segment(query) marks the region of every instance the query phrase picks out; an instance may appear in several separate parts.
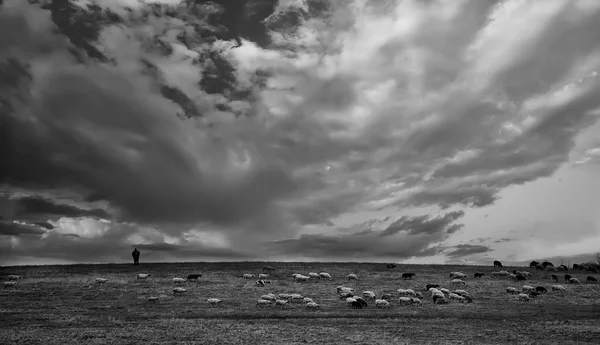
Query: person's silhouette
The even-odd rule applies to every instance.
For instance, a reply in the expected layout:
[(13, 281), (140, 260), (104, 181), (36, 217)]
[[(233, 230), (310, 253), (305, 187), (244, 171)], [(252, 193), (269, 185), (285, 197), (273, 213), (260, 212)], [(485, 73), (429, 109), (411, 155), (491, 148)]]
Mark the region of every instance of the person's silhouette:
[(139, 265), (139, 261), (140, 253), (137, 249), (136, 247), (132, 253), (132, 256), (134, 261), (134, 265)]

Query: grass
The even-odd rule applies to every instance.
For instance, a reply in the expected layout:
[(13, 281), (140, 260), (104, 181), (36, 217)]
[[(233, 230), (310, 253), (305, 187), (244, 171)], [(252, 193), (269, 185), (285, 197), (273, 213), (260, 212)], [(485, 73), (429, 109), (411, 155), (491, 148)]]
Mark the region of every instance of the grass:
[[(78, 344), (83, 341), (87, 344), (304, 344), (308, 343), (341, 344), (597, 344), (600, 337), (600, 288), (598, 284), (565, 285), (567, 292), (551, 292), (549, 276), (530, 270), (535, 276), (525, 284), (548, 287), (549, 292), (528, 303), (516, 301), (518, 297), (504, 293), (506, 286), (520, 287), (524, 284), (489, 277), (492, 267), (430, 265), (401, 265), (391, 272), (382, 264), (360, 263), (268, 263), (277, 268), (269, 277), (272, 283), (263, 288), (254, 286), (254, 280), (243, 280), (242, 273), (259, 274), (264, 263), (243, 262), (239, 263), (182, 263), (129, 265), (123, 264), (0, 267), (0, 277), (15, 273), (23, 277), (15, 287), (0, 289), (0, 344)], [(336, 295), (335, 286), (342, 285), (352, 287), (358, 292), (371, 289), (378, 295), (408, 288), (423, 292), (425, 283), (437, 283), (452, 290), (459, 288), (467, 290), (473, 298), (474, 304), (433, 305), (431, 299), (424, 293), (423, 306), (401, 306), (394, 300), (390, 309), (374, 309), (371, 302), (367, 309), (351, 310)], [(255, 302), (260, 296), (269, 293), (298, 293), (312, 298), (322, 306), (320, 311), (306, 311), (301, 304), (295, 304), (283, 310), (274, 308), (256, 309)], [(200, 282), (186, 282), (187, 294), (174, 296), (171, 281), (173, 277), (185, 277), (191, 273), (203, 273)], [(334, 280), (297, 283), (291, 278), (292, 273), (323, 272), (331, 273)], [(466, 286), (450, 286), (448, 275), (450, 271), (461, 271), (471, 277), (475, 271), (487, 273), (482, 279), (469, 278)], [(206, 301), (210, 297), (221, 298), (223, 306), (210, 307)], [(402, 271), (417, 273), (413, 280), (400, 279)], [(349, 283), (345, 276), (355, 272), (361, 280)], [(110, 279), (105, 285), (93, 284), (96, 276)], [(147, 280), (135, 280), (136, 273), (151, 273)], [(156, 304), (146, 302), (147, 296), (161, 296)], [(568, 272), (584, 282), (587, 274)]]

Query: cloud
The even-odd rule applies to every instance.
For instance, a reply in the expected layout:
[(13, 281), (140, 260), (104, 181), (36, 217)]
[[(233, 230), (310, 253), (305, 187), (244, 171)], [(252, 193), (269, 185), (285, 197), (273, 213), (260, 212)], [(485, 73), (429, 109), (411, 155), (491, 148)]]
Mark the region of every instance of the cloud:
[(391, 225), (381, 233), (381, 236), (388, 236), (393, 235), (399, 232), (405, 232), (409, 235), (426, 234), (438, 233), (448, 227), (449, 234), (456, 231), (459, 226), (455, 224), (449, 228), (450, 223), (465, 215), (463, 211), (454, 211), (433, 219), (427, 219), (428, 216), (409, 217), (405, 216), (402, 217)]
[(577, 165), (599, 163), (600, 163), (600, 147), (594, 147), (596, 148), (592, 148), (588, 149), (584, 152), (582, 157), (573, 164)]
[(492, 251), (490, 247), (482, 245), (459, 244), (459, 245), (453, 246), (451, 251), (445, 253), (446, 256), (452, 258), (458, 258), (478, 254), (484, 253)]
[(35, 217), (41, 215), (45, 215), (47, 220), (53, 217), (86, 217), (109, 218), (111, 217), (104, 209), (83, 209), (76, 206), (56, 203), (40, 197), (35, 196), (33, 197), (26, 197), (16, 200), (17, 205), (17, 209), (16, 213), (21, 214), (25, 214), (25, 217)]

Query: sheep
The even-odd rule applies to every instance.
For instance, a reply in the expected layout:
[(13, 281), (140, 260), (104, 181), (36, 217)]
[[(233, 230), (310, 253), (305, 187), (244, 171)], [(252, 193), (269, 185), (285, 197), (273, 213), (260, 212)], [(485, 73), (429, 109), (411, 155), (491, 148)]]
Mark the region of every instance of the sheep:
[(185, 279), (177, 277), (173, 278), (172, 279), (172, 283), (175, 284), (185, 283), (186, 281)]
[(564, 276), (564, 281), (565, 283), (569, 281), (572, 277), (572, 276), (567, 274), (565, 275)]
[(280, 293), (278, 296), (279, 299), (282, 300), (286, 300), (291, 299), (291, 295), (290, 294)]
[(510, 274), (509, 276), (509, 280), (516, 281), (517, 281), (517, 275), (514, 274)]
[(243, 277), (245, 279), (251, 279), (256, 276), (253, 274), (243, 274), (242, 278)]
[(198, 281), (198, 278), (202, 277), (202, 274), (189, 274), (186, 279), (188, 281)]
[(299, 303), (303, 301), (304, 297), (302, 295), (298, 294), (293, 294), (290, 296), (291, 298), (292, 303), (297, 302), (295, 303)]
[(468, 292), (467, 292), (464, 290), (455, 290), (454, 293), (464, 297), (468, 296)]
[(259, 280), (262, 280), (268, 278), (269, 275), (267, 274), (259, 274), (258, 277)]
[(586, 283), (596, 283), (598, 282), (597, 278), (596, 278), (592, 276), (587, 276), (586, 281)]
[(406, 295), (408, 294), (408, 290), (406, 289), (398, 289), (397, 291), (399, 295)]
[(4, 288), (7, 288), (16, 286), (17, 282), (15, 281), (7, 281), (3, 283)]
[(154, 303), (158, 302), (159, 298), (158, 296), (149, 296), (147, 299), (146, 303)]
[(528, 292), (532, 290), (535, 290), (535, 288), (531, 286), (527, 285), (523, 285), (522, 287), (522, 291), (524, 292)]
[(529, 278), (533, 277), (533, 274), (532, 273), (527, 271), (522, 271), (524, 272), (520, 272), (526, 277)]
[(430, 292), (432, 296), (436, 293), (442, 293), (441, 290), (435, 289), (437, 288), (432, 288), (431, 287)]
[(402, 275), (402, 279), (406, 280), (407, 279), (413, 280), (412, 279), (412, 277), (417, 275), (414, 273), (410, 273), (411, 272), (407, 273), (403, 273)]
[(327, 279), (332, 280), (332, 276), (329, 273), (325, 272), (321, 272), (320, 274), (319, 272), (319, 276), (324, 279)]
[(447, 304), (448, 302), (448, 300), (443, 296), (441, 296), (437, 295), (433, 297), (433, 303), (436, 304)]
[(264, 287), (268, 281), (262, 280), (257, 280), (255, 283), (256, 286), (260, 287)]
[(558, 282), (558, 276), (556, 275), (551, 275), (551, 281), (555, 281)]
[(493, 262), (494, 267), (503, 267), (502, 263), (500, 261), (496, 260)]
[(466, 279), (467, 277), (464, 273), (460, 272), (451, 272), (449, 275), (449, 277), (453, 279), (456, 278)]
[(340, 294), (343, 293), (350, 293), (354, 291), (354, 289), (352, 288), (341, 286), (337, 286), (336, 288), (338, 293)]
[(407, 290), (404, 290), (406, 295), (411, 295), (409, 296), (417, 297), (416, 292), (414, 290), (410, 289), (405, 289)]
[(426, 284), (425, 289), (427, 291), (431, 288), (439, 288), (439, 284), (433, 284), (429, 283), (431, 284)]
[(275, 301), (276, 305), (276, 307), (279, 306), (283, 309), (285, 306), (286, 304), (287, 306), (288, 301), (283, 299), (279, 299)]
[(422, 292), (415, 292), (416, 297), (420, 299), (423, 298), (422, 294), (420, 293)]
[(510, 272), (502, 270), (503, 271), (499, 271), (499, 275), (503, 277), (508, 277), (510, 274)]
[(459, 295), (455, 295), (454, 299), (456, 299), (459, 303), (463, 303), (467, 302), (467, 298)]
[(544, 268), (549, 267), (553, 267), (555, 266), (551, 263), (547, 261), (546, 261), (542, 263), (542, 265)]
[(310, 279), (309, 278), (308, 276), (300, 275), (296, 275), (295, 278), (296, 282), (306, 282)]
[(180, 287), (175, 287), (177, 288), (173, 288), (173, 290), (172, 290), (174, 294), (182, 294), (187, 292), (188, 291), (184, 288)]
[(530, 261), (529, 267), (533, 268), (534, 267), (535, 267), (540, 264), (541, 263), (539, 263), (536, 261), (532, 261), (531, 263)]
[(387, 263), (389, 264), (386, 264), (387, 269), (395, 269), (396, 267), (396, 265), (392, 263)]
[(345, 299), (343, 298), (354, 297), (354, 294), (352, 293), (343, 293), (341, 294), (340, 295), (340, 300)]
[(138, 279), (146, 279), (151, 275), (149, 274), (139, 274), (135, 277)]
[(381, 299), (386, 300), (388, 301), (392, 299), (393, 295), (392, 297), (392, 294), (383, 294), (381, 298)]
[(451, 284), (456, 285), (461, 285), (459, 284), (466, 285), (466, 282), (462, 281), (464, 280), (458, 279), (452, 279), (451, 282)]
[(222, 303), (222, 301), (220, 299), (216, 298), (211, 298), (207, 299), (207, 301), (209, 304), (210, 305), (218, 305)]
[(399, 297), (399, 300), (398, 300), (401, 305), (408, 305), (412, 304), (412, 299), (408, 297)]
[(449, 299), (458, 299), (462, 297), (463, 296), (460, 296), (454, 293), (449, 293), (448, 296)]
[(450, 292), (449, 290), (445, 288), (438, 289), (441, 291), (441, 292), (445, 294), (449, 294)]
[(347, 277), (348, 280), (358, 280), (358, 278), (356, 274), (349, 274)]
[(314, 302), (311, 302), (306, 304), (305, 309), (317, 310), (320, 309), (320, 305)]
[(357, 301), (354, 301), (350, 303), (351, 308), (354, 309), (363, 309), (362, 304)]
[(365, 299), (371, 299), (375, 300), (376, 298), (376, 296), (374, 292), (372, 291), (364, 291), (363, 290), (362, 295)]
[(432, 296), (432, 297), (437, 296), (444, 297), (444, 298), (446, 297), (445, 294), (441, 293), (443, 292), (437, 291), (433, 293)]
[(413, 304), (422, 305), (422, 301), (420, 299), (416, 298), (411, 298), (411, 303)]
[(484, 275), (486, 274), (477, 272), (475, 273), (474, 274), (474, 278), (480, 278)]
[(578, 278), (570, 278), (569, 280), (569, 284), (581, 284)]
[(103, 278), (96, 278), (95, 283), (98, 284), (105, 284), (108, 280), (109, 279)]
[(533, 298), (534, 298), (540, 295), (540, 293), (534, 290), (532, 290), (528, 292), (528, 295)]
[(355, 298), (349, 297), (347, 299), (346, 297), (346, 302), (348, 306), (351, 306), (353, 302), (354, 303), (358, 301)]
[(390, 307), (390, 303), (386, 300), (382, 299), (376, 299), (375, 302), (375, 308), (381, 307), (382, 308), (388, 308)]
[(541, 264), (539, 264), (535, 266), (536, 270), (537, 271), (541, 271), (545, 270), (545, 267)]
[(507, 293), (516, 294), (520, 293), (519, 292), (518, 289), (517, 289), (513, 287), (507, 287), (506, 290)]
[(541, 293), (547, 293), (547, 289), (545, 287), (541, 286), (537, 286), (535, 289), (536, 292)]
[(566, 291), (565, 287), (564, 287), (561, 285), (554, 285), (551, 287), (552, 291)]
[(565, 271), (565, 267), (564, 265), (560, 265), (555, 268), (559, 271)]
[(262, 272), (267, 271), (271, 271), (275, 270), (275, 268), (271, 266), (263, 266), (262, 270), (264, 271)]
[(271, 305), (271, 301), (270, 300), (258, 299), (256, 303), (256, 307), (258, 308), (263, 307), (269, 307)]
[(530, 302), (530, 298), (527, 294), (521, 293), (518, 296), (518, 300), (521, 301), (523, 301)]
[(309, 272), (311, 273), (308, 273), (309, 278), (319, 279), (321, 278), (319, 274), (314, 272)]
[(312, 298), (306, 297), (303, 300), (304, 303), (314, 303), (314, 300)]
[(546, 271), (558, 272), (556, 271), (558, 271), (556, 267), (548, 266), (546, 267)]
[(271, 294), (265, 294), (267, 295), (263, 295), (259, 298), (265, 300), (272, 301), (276, 300), (275, 296)]
[(16, 281), (21, 279), (21, 276), (17, 275), (8, 275), (7, 278), (9, 281)]

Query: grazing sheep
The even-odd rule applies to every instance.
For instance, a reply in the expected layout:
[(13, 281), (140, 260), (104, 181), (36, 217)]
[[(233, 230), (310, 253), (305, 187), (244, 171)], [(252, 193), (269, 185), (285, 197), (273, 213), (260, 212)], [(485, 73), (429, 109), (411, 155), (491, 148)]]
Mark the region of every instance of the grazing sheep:
[(458, 299), (462, 297), (463, 296), (460, 296), (454, 293), (449, 293), (448, 296), (449, 299)]
[(15, 281), (7, 281), (3, 283), (4, 288), (7, 288), (16, 286), (17, 282)]
[(466, 281), (465, 283), (463, 280), (459, 279), (452, 279), (450, 283), (454, 285), (466, 285)]
[(569, 284), (581, 284), (578, 278), (570, 278), (569, 280)]
[(286, 300), (291, 299), (291, 295), (290, 294), (280, 293), (278, 296), (279, 299), (282, 300)]
[(320, 308), (320, 307), (317, 303), (313, 302), (311, 302), (306, 304), (305, 309), (315, 310), (319, 310)]
[(520, 293), (519, 292), (519, 290), (513, 287), (507, 287), (506, 290), (507, 293), (516, 294)]
[(188, 281), (198, 281), (201, 276), (202, 278), (202, 274), (189, 274), (186, 279)]
[(305, 282), (309, 281), (310, 278), (308, 276), (300, 275), (296, 275), (295, 278), (296, 282)]
[(349, 297), (347, 299), (346, 297), (346, 302), (349, 307), (350, 305), (351, 307), (352, 303), (357, 302), (355, 298)]
[(441, 292), (445, 294), (449, 294), (450, 292), (449, 290), (445, 288), (438, 289), (441, 291)]
[(564, 287), (561, 285), (554, 285), (551, 287), (552, 291), (566, 291), (565, 287)]
[(172, 279), (172, 283), (175, 284), (185, 283), (186, 281), (185, 279), (177, 277), (173, 278)]
[(218, 305), (222, 303), (222, 301), (220, 299), (216, 298), (210, 298), (206, 300), (208, 301), (207, 302), (211, 305)]
[(456, 295), (455, 299), (460, 303), (464, 303), (468, 302), (467, 298), (459, 295)]
[(554, 267), (554, 265), (550, 262), (546, 261), (542, 263), (542, 265), (544, 268), (549, 267)]
[(257, 280), (255, 283), (256, 286), (260, 287), (264, 287), (266, 285), (267, 281), (263, 280)]
[(180, 287), (175, 287), (177, 288), (173, 288), (173, 290), (172, 290), (174, 294), (182, 294), (187, 292), (188, 291), (184, 288)]
[(411, 303), (414, 304), (421, 305), (422, 307), (422, 301), (420, 299), (416, 298), (411, 298)]
[(399, 297), (399, 300), (398, 300), (401, 305), (408, 305), (412, 304), (412, 299), (408, 297)]
[(395, 269), (396, 267), (396, 265), (392, 263), (387, 263), (389, 264), (386, 264), (387, 269)]
[(517, 281), (517, 275), (514, 274), (510, 274), (509, 276), (509, 280), (516, 281)]
[(340, 286), (338, 286), (337, 289), (338, 293), (350, 293), (354, 291), (354, 289), (352, 288)]
[(272, 294), (265, 294), (267, 295), (262, 295), (260, 298), (260, 299), (272, 301), (276, 300), (275, 296)]
[(504, 271), (499, 271), (499, 275), (504, 277), (508, 277), (510, 274), (510, 272), (506, 271), (502, 270)]
[(445, 299), (446, 295), (439, 291), (437, 291), (433, 293), (432, 296), (433, 297), (437, 296), (444, 297)]
[(555, 268), (559, 271), (564, 271), (566, 270), (566, 266), (562, 265), (560, 265)]
[(262, 280), (268, 278), (269, 275), (267, 274), (259, 274), (258, 277), (259, 280)]
[(351, 308), (354, 309), (363, 309), (362, 304), (357, 301), (354, 301), (350, 303)]
[(527, 280), (527, 277), (523, 274), (520, 272), (519, 271), (516, 275), (515, 280), (518, 281), (523, 281)]
[(392, 294), (383, 294), (381, 298), (381, 299), (389, 301), (390, 300), (393, 298)]
[(566, 274), (565, 276), (564, 274), (564, 279), (565, 283), (569, 281), (572, 277), (571, 275)]
[(547, 289), (545, 287), (541, 286), (537, 286), (535, 289), (536, 292), (541, 293), (547, 293)]
[(358, 280), (358, 278), (356, 274), (349, 274), (347, 277), (348, 280)]
[(578, 264), (573, 264), (573, 270), (580, 270), (580, 268)]
[(309, 272), (311, 273), (308, 273), (309, 278), (319, 279), (321, 278), (319, 274), (314, 272)]
[(558, 276), (556, 275), (551, 275), (551, 281), (555, 281), (558, 282)]
[(535, 267), (540, 264), (541, 263), (539, 263), (536, 261), (532, 261), (531, 263), (530, 261), (529, 267)]
[(426, 284), (425, 289), (427, 291), (429, 291), (430, 288), (439, 288), (439, 284), (433, 284), (429, 283), (431, 284)]
[(402, 275), (402, 279), (406, 280), (407, 279), (413, 280), (412, 279), (412, 277), (417, 275), (414, 273), (410, 273), (411, 272), (407, 273), (403, 273)]
[(243, 277), (245, 279), (251, 279), (256, 276), (253, 274), (243, 274), (242, 278)]
[(502, 263), (499, 261), (495, 260), (493, 263), (494, 267), (503, 267)]
[(354, 297), (355, 300), (359, 303), (360, 303), (362, 307), (366, 308), (368, 305), (367, 303), (363, 298), (359, 297)]
[(353, 293), (344, 293), (340, 294), (340, 300), (345, 299), (343, 298), (354, 297)]
[(95, 283), (98, 284), (105, 284), (108, 280), (109, 279), (103, 278), (96, 278)]
[(411, 295), (409, 296), (417, 297), (416, 292), (414, 290), (410, 289), (406, 289), (405, 292), (406, 295)]
[(262, 270), (265, 271), (271, 271), (275, 270), (275, 268), (271, 266), (263, 266)]
[(304, 304), (305, 303), (312, 303), (310, 302), (314, 303), (314, 300), (312, 298), (306, 297), (303, 299)]
[(534, 290), (535, 290), (535, 288), (531, 286), (527, 285), (523, 285), (522, 287), (522, 291), (524, 292), (528, 292)]
[(532, 290), (528, 292), (528, 295), (533, 298), (534, 298), (540, 295), (540, 293), (534, 290)]
[(468, 292), (467, 292), (464, 290), (455, 290), (454, 293), (464, 297), (469, 295)]
[(539, 264), (535, 266), (536, 270), (537, 271), (541, 271), (545, 270), (545, 267), (541, 264)]
[(158, 296), (150, 296), (149, 298), (148, 296), (146, 303), (154, 303), (158, 302), (159, 298)]
[(276, 305), (276, 307), (279, 306), (282, 308), (284, 308), (286, 304), (287, 306), (288, 301), (287, 300), (279, 299), (275, 301)]
[(256, 303), (256, 307), (258, 308), (265, 307), (269, 307), (271, 305), (271, 301), (269, 300), (258, 299)]
[(596, 278), (592, 276), (587, 276), (586, 281), (586, 283), (596, 283), (598, 282), (597, 278)]
[(474, 278), (480, 278), (484, 275), (486, 274), (482, 273), (476, 272), (478, 273), (474, 273)]
[(389, 301), (382, 299), (376, 299), (375, 302), (375, 308), (389, 308), (390, 306), (390, 305)]
[(21, 276), (17, 275), (8, 275), (7, 278), (9, 281), (16, 281), (21, 279)]
[(375, 300), (376, 298), (376, 296), (374, 292), (372, 291), (364, 291), (363, 290), (362, 295), (365, 299), (371, 299)]
[(443, 296), (435, 295), (437, 296), (433, 296), (433, 303), (436, 304), (447, 304), (448, 302), (448, 300)]
[(442, 293), (441, 290), (435, 288), (431, 288), (429, 292), (430, 292), (432, 296), (436, 293)]
[(421, 292), (415, 292), (416, 297), (419, 298), (423, 298), (423, 294), (422, 296)]
[(551, 266), (547, 266), (546, 269), (546, 271), (551, 272), (556, 272), (559, 270), (555, 267)]
[(290, 296), (292, 304), (293, 303), (301, 303), (303, 301), (304, 297), (302, 295), (298, 294), (293, 294)]
[(294, 278), (294, 279), (298, 276), (302, 276), (302, 275), (298, 273), (294, 273), (293, 275), (292, 273), (292, 278)]
[(587, 271), (593, 273), (598, 273), (598, 269), (594, 267), (589, 266)]
[(528, 302), (530, 301), (530, 297), (526, 294), (522, 293), (518, 295), (519, 302), (520, 301), (524, 301)]
[(149, 274), (139, 274), (135, 277), (138, 279), (146, 279), (151, 275)]
[(329, 273), (325, 272), (321, 272), (320, 274), (319, 272), (319, 276), (324, 279), (327, 279), (332, 280), (332, 276)]
[(455, 278), (466, 279), (467, 277), (464, 273), (460, 272), (451, 272), (449, 275), (449, 277), (453, 279)]

